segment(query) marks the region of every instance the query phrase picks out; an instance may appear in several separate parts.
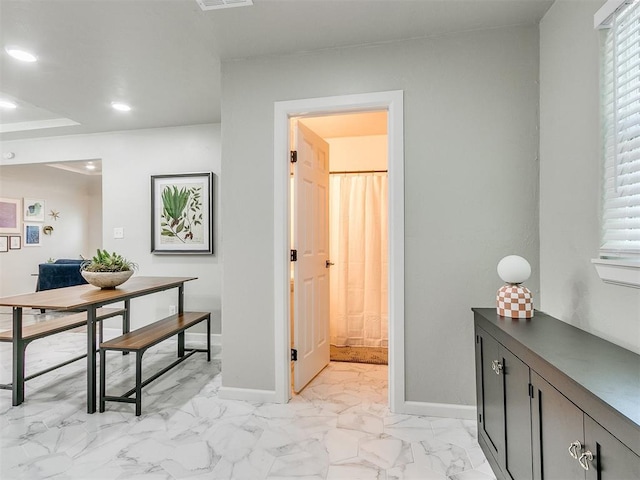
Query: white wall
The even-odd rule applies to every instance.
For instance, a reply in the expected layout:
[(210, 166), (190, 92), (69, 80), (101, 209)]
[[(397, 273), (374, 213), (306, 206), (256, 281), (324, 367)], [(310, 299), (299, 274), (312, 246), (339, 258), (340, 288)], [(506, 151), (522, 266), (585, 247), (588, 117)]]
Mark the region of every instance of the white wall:
[(640, 289), (605, 284), (599, 278), (589, 259), (597, 257), (600, 243), (601, 155), (601, 142), (599, 108), (599, 32), (593, 29), (593, 16), (604, 1), (573, 1), (557, 0), (542, 20), (540, 27), (540, 254), (542, 307), (547, 313), (603, 338), (640, 353)]
[[(51, 235), (41, 235), (41, 246), (25, 247), (23, 232), (19, 233), (22, 239), (22, 249), (0, 254), (0, 296), (13, 295), (35, 291), (38, 269), (38, 264), (46, 262), (51, 259), (88, 257), (100, 244), (92, 235), (92, 229), (101, 232), (101, 228), (92, 228), (94, 216), (101, 220), (101, 185), (99, 177), (90, 177), (57, 169), (43, 165), (16, 165), (12, 166), (0, 166), (0, 196), (21, 199), (27, 197), (45, 200), (45, 222), (35, 222), (42, 226), (50, 224), (54, 229)], [(58, 220), (53, 219), (47, 214), (53, 209), (61, 213)]]
[[(185, 309), (213, 311), (212, 332), (220, 334), (221, 259), (221, 245), (219, 239), (219, 203), (217, 199), (220, 173), (220, 126), (216, 124), (119, 132), (103, 134), (57, 137), (3, 142), (2, 151), (15, 151), (14, 163), (36, 163), (93, 158), (101, 158), (103, 171), (103, 230), (102, 247), (119, 253), (140, 265), (138, 275), (177, 276), (195, 276), (199, 279), (185, 284)], [(154, 174), (201, 172), (214, 172), (214, 255), (154, 255), (150, 253), (151, 224), (150, 217), (150, 176)], [(134, 328), (168, 314), (169, 305), (176, 304), (177, 294), (171, 291), (132, 301), (132, 324)], [(125, 239), (113, 239), (113, 227), (124, 227)]]
[(388, 164), (387, 139), (387, 135), (365, 135), (367, 136), (325, 138), (330, 148), (330, 171), (336, 171), (379, 170), (386, 170)]
[[(224, 289), (223, 386), (270, 391), (275, 388), (274, 358), (273, 171), (274, 102), (278, 101), (377, 91), (404, 90), (405, 210), (405, 316), (406, 400), (469, 405), (475, 404), (472, 306), (492, 306), (501, 282), (495, 268), (502, 256), (513, 253), (524, 255), (534, 267), (538, 264), (538, 85), (538, 27), (517, 27), (443, 37), (297, 55), (229, 61), (222, 64), (222, 170), (225, 178), (222, 188), (225, 264), (223, 275)], [(536, 274), (527, 284), (536, 293), (539, 284)]]

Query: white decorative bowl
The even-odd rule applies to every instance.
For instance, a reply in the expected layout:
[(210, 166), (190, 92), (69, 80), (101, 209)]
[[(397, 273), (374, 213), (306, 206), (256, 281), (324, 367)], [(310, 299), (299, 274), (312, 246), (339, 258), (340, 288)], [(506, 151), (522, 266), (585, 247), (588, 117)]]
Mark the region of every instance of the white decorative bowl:
[(119, 285), (123, 284), (125, 282), (134, 274), (134, 270), (115, 272), (92, 272), (82, 270), (81, 274), (88, 283), (102, 289), (112, 289)]

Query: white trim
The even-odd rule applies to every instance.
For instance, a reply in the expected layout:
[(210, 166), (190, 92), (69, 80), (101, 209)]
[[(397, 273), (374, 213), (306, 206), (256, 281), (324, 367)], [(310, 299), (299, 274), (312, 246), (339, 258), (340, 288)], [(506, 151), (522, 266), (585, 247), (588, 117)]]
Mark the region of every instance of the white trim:
[(81, 124), (66, 118), (57, 118), (55, 119), (12, 123), (0, 124), (0, 133), (5, 133), (52, 128), (71, 126), (77, 126)]
[(631, 260), (595, 259), (591, 260), (600, 278), (606, 283), (637, 288), (640, 288), (640, 262)]
[(594, 29), (603, 29), (610, 28), (610, 24), (612, 19), (613, 14), (622, 6), (627, 3), (630, 3), (629, 0), (608, 0), (594, 15)]
[(409, 401), (405, 401), (400, 413), (415, 415), (435, 417), (452, 418), (471, 420), (475, 420), (477, 417), (477, 410), (476, 406), (449, 404)]
[(258, 403), (279, 403), (277, 399), (276, 392), (272, 390), (263, 390), (243, 388), (221, 386), (217, 393), (218, 398), (226, 400), (234, 400)]
[(374, 110), (388, 110), (388, 120), (389, 235), (389, 407), (392, 412), (397, 411), (404, 402), (405, 389), (404, 366), (404, 166), (403, 91), (392, 91), (275, 102), (274, 107), (274, 292), (275, 368), (275, 396), (280, 403), (288, 402), (291, 392), (289, 347), (290, 343), (289, 312), (290, 307), (289, 300), (290, 289), (289, 260), (290, 241), (288, 217), (290, 209), (289, 168), (288, 158), (289, 146), (289, 118), (295, 116), (316, 115)]
[[(200, 343), (205, 344), (206, 342), (206, 333), (202, 332), (203, 333), (192, 332), (194, 333), (185, 332), (185, 341), (188, 342)], [(211, 345), (222, 345), (222, 334), (210, 334), (211, 341)]]

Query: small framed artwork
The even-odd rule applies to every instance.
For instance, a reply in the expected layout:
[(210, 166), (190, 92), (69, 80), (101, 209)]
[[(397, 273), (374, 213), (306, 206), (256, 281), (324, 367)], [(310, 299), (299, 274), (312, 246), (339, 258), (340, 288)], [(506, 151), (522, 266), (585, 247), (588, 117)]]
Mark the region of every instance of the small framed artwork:
[(0, 236), (0, 253), (3, 252), (8, 252), (9, 248), (9, 237), (7, 236)]
[(10, 236), (9, 239), (9, 249), (12, 250), (17, 250), (21, 249), (21, 237), (19, 236)]
[(42, 229), (41, 225), (37, 224), (30, 224), (24, 223), (24, 246), (41, 246)]
[(21, 233), (21, 217), (20, 213), (21, 209), (21, 199), (0, 198), (0, 234), (9, 233)]
[(45, 218), (45, 201), (40, 199), (24, 198), (23, 201), (23, 208), (24, 216), (23, 218), (25, 222), (43, 222)]
[(212, 225), (212, 172), (199, 173), (160, 175), (152, 175), (151, 180), (151, 252), (158, 254), (213, 254)]

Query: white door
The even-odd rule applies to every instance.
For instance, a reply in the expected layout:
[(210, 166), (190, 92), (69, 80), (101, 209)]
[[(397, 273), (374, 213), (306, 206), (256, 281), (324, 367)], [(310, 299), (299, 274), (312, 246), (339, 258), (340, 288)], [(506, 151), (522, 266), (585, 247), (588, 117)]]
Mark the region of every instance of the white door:
[(324, 140), (303, 125), (297, 123), (294, 127), (294, 143), (298, 158), (293, 167), (294, 177), (293, 200), (294, 204), (294, 235), (292, 248), (297, 250), (297, 259), (294, 263), (294, 347), (297, 351), (297, 361), (294, 366), (294, 391), (298, 392), (328, 364), (330, 359), (329, 338), (329, 237), (328, 233), (329, 181), (329, 146)]

